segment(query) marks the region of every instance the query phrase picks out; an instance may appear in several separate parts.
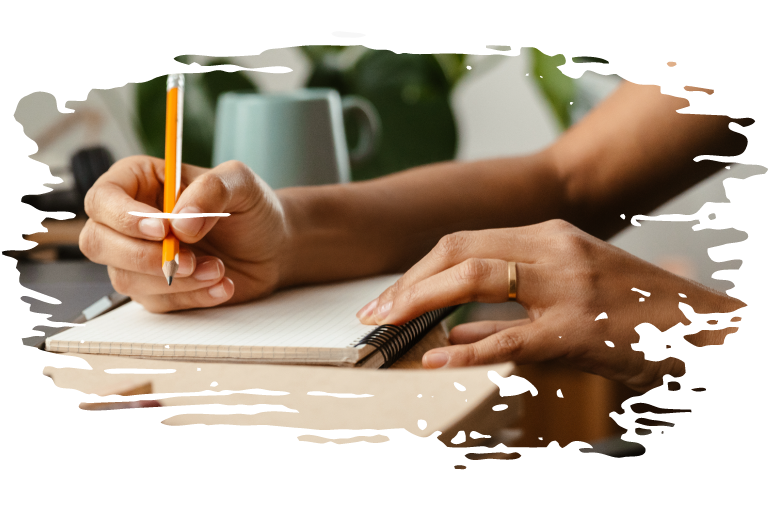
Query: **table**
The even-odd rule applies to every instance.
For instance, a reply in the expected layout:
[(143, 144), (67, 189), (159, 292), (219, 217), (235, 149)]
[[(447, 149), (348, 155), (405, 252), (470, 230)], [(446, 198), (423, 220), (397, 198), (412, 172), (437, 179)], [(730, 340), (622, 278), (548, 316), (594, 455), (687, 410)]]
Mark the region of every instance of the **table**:
[[(515, 439), (515, 446), (545, 446), (554, 439), (563, 445), (576, 440), (591, 442), (619, 435), (622, 431), (608, 416), (609, 412), (620, 409), (621, 402), (632, 395), (631, 391), (603, 378), (569, 369), (553, 363), (515, 367), (511, 373), (519, 374), (533, 383), (540, 393), (536, 397), (526, 394), (516, 399), (515, 412), (511, 404), (506, 413), (508, 418), (501, 420), (503, 416), (483, 408), (474, 413), (465, 406), (452, 407), (463, 413), (464, 417), (490, 415), (495, 424), (487, 432), (477, 429), (481, 434), (496, 430), (493, 439), (480, 439), (475, 442), (503, 440), (505, 444)], [(52, 314), (52, 320), (71, 321), (85, 307), (113, 291), (105, 267), (85, 261), (60, 261), (52, 263), (19, 263), (21, 284), (64, 301), (61, 305), (50, 305), (31, 299), (32, 310)], [(131, 377), (137, 381), (123, 384), (111, 391), (99, 391), (98, 394), (131, 394), (131, 387), (144, 387), (144, 392), (169, 393), (167, 375), (151, 382), (145, 375)], [(514, 304), (482, 305), (473, 319), (509, 319), (520, 317)], [(107, 385), (118, 379), (127, 380), (126, 376), (111, 376), (100, 371), (88, 380)], [(415, 349), (396, 366), (415, 368), (420, 366), (420, 355), (414, 359)], [(103, 364), (103, 368), (139, 368), (150, 364), (136, 359), (140, 363), (122, 366)], [(58, 379), (69, 381), (68, 372), (53, 372)], [(81, 390), (95, 393), (94, 386), (77, 386)], [(483, 376), (480, 381), (486, 387), (496, 387)], [(169, 368), (168, 361), (150, 367)], [(566, 398), (560, 398), (554, 393), (561, 388)], [(40, 327), (48, 336), (53, 329)], [(70, 387), (73, 383), (66, 382), (62, 382), (62, 387)], [(453, 386), (450, 382), (446, 387), (449, 392)], [(439, 370), (424, 373), (439, 374)], [(478, 392), (468, 389), (470, 395)], [(98, 369), (94, 360), (94, 370)]]
[[(446, 343), (447, 335), (443, 327), (438, 326), (391, 368), (384, 370), (315, 366), (266, 365), (155, 360), (98, 355), (74, 354), (88, 362), (92, 370), (46, 367), (44, 373), (53, 379), (56, 386), (104, 396), (162, 395), (155, 406), (169, 407), (186, 406), (197, 407), (200, 412), (171, 414), (162, 423), (174, 426), (195, 424), (218, 425), (272, 425), (315, 430), (350, 430), (403, 428), (418, 436), (428, 436), (440, 430), (439, 439), (450, 446), (471, 446), (485, 444), (512, 443), (520, 433), (512, 428), (520, 417), (519, 396), (501, 398), (498, 386), (489, 380), (488, 372), (492, 370), (507, 378), (514, 370), (513, 364), (443, 370), (421, 370), (420, 359), (426, 350)], [(112, 397), (103, 402), (81, 404), (81, 409), (90, 410), (119, 407), (121, 399)], [(106, 372), (123, 369), (176, 370), (172, 373), (126, 374)], [(209, 413), (213, 405), (240, 409), (250, 413)], [(325, 442), (331, 439), (308, 434), (306, 441)], [(492, 410), (495, 405), (505, 405), (504, 410)], [(452, 442), (460, 431), (465, 434)], [(420, 427), (420, 422), (426, 422), (426, 428)]]

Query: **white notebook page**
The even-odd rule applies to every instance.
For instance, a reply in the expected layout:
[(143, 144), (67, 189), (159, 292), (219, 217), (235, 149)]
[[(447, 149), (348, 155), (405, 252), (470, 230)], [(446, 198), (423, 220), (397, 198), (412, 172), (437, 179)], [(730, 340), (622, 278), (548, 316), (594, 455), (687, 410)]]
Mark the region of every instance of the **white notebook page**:
[(342, 283), (307, 287), (282, 291), (262, 300), (233, 306), (202, 309), (164, 314), (151, 314), (135, 301), (86, 323), (50, 337), (47, 342), (115, 342), (144, 344), (179, 345), (329, 348), (345, 348), (373, 330), (374, 326), (361, 324), (355, 316), (356, 312), (397, 280), (400, 275), (390, 275)]

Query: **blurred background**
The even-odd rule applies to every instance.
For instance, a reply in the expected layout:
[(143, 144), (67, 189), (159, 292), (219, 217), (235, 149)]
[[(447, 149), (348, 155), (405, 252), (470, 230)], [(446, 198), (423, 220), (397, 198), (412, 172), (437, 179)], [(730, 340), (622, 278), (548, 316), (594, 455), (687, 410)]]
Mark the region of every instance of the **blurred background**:
[[(294, 71), (281, 74), (246, 71), (188, 74), (185, 103), (183, 162), (211, 167), (217, 97), (228, 91), (279, 93), (307, 87), (335, 88), (342, 95), (360, 95), (372, 104), (380, 116), (382, 137), (377, 153), (352, 171), (353, 180), (367, 179), (427, 163), (452, 159), (468, 160), (529, 154), (545, 147), (613, 91), (622, 79), (588, 72), (580, 79), (566, 78), (556, 67), (566, 62), (562, 55), (547, 56), (534, 49), (523, 49), (519, 56), (509, 56), (510, 47), (489, 46), (497, 55), (414, 55), (372, 50), (357, 46), (341, 47), (319, 46), (270, 50), (258, 56), (219, 58), (189, 55), (177, 57), (180, 62), (204, 65), (234, 64), (244, 67), (286, 66)], [(58, 113), (53, 96), (40, 92), (21, 99), (15, 115), (26, 135), (38, 144), (38, 152), (30, 157), (46, 164), (64, 181), (47, 194), (26, 196), (23, 201), (43, 210), (70, 210), (78, 217), (64, 222), (45, 220), (49, 232), (26, 237), (39, 245), (28, 251), (5, 251), (19, 261), (20, 280), (25, 286), (64, 301), (58, 306), (27, 299), (34, 311), (52, 314), (54, 320), (71, 321), (90, 304), (112, 291), (105, 267), (88, 263), (77, 249), (77, 237), (86, 219), (82, 209), (83, 194), (114, 160), (138, 153), (163, 157), (165, 106), (165, 75), (154, 80), (108, 90), (93, 90), (84, 102), (68, 102), (71, 114)], [(550, 364), (525, 367), (521, 372), (535, 383), (541, 395), (526, 405), (526, 423), (516, 443), (529, 446), (544, 445), (555, 439), (562, 444), (575, 440), (607, 440), (621, 432), (606, 415), (632, 393), (603, 379)], [(692, 232), (692, 223), (645, 222), (642, 227), (629, 227), (610, 242), (661, 267), (719, 290), (731, 288), (731, 283), (711, 278), (714, 271), (739, 267), (739, 262), (716, 264), (707, 256), (708, 247), (746, 239), (746, 234), (733, 230)], [(744, 177), (766, 171), (760, 167), (732, 165), (657, 210), (654, 214), (695, 213), (705, 201), (726, 201), (722, 181), (727, 177)], [(461, 320), (504, 319), (526, 316), (521, 307), (512, 303), (495, 305), (475, 304), (460, 313)], [(602, 62), (598, 57), (574, 57), (574, 62)], [(558, 388), (563, 391), (564, 399), (546, 402)], [(347, 142), (355, 146), (354, 128), (347, 128)], [(36, 328), (49, 334), (50, 328)]]

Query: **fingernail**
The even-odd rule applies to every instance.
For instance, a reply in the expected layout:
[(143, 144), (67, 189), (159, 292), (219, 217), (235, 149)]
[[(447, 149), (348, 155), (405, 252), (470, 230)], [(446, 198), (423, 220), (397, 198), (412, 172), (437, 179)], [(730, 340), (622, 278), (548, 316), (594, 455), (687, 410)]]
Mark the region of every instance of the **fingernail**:
[(166, 234), (164, 226), (161, 220), (154, 218), (145, 218), (139, 221), (139, 229), (145, 236), (157, 239), (161, 239), (165, 237)]
[(433, 352), (425, 355), (424, 359), (428, 368), (440, 368), (446, 365), (449, 361), (449, 357), (447, 353), (443, 352)]
[(224, 285), (224, 281), (223, 281), (208, 289), (208, 291), (210, 296), (214, 298), (223, 298), (227, 296), (226, 291)]
[(179, 254), (179, 268), (177, 274), (180, 276), (187, 276), (191, 274), (195, 269), (195, 263), (196, 265), (195, 257), (193, 253), (189, 251), (181, 251)]
[(377, 321), (380, 322), (386, 318), (390, 312), (393, 305), (393, 301), (389, 301), (380, 306), (376, 309), (375, 316)]
[(358, 319), (363, 319), (368, 317), (372, 312), (378, 304), (378, 298), (370, 302), (361, 309), (357, 314)]
[(195, 280), (202, 281), (206, 281), (215, 279), (220, 276), (219, 261), (214, 259), (212, 260), (208, 260), (198, 265), (194, 272), (193, 276)]
[[(172, 224), (173, 228), (186, 235), (193, 237), (199, 233), (204, 223), (205, 218), (191, 218), (189, 219), (173, 219)], [(193, 206), (188, 206), (178, 212), (179, 214), (190, 213), (201, 213), (201, 210)]]

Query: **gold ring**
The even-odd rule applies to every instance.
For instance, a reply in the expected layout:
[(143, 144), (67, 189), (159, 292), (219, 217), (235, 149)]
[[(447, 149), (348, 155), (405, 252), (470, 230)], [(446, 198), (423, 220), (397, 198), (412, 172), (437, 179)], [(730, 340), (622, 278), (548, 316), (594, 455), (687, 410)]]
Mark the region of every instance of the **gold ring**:
[(517, 298), (517, 281), (516, 262), (508, 262), (508, 297), (511, 301)]

